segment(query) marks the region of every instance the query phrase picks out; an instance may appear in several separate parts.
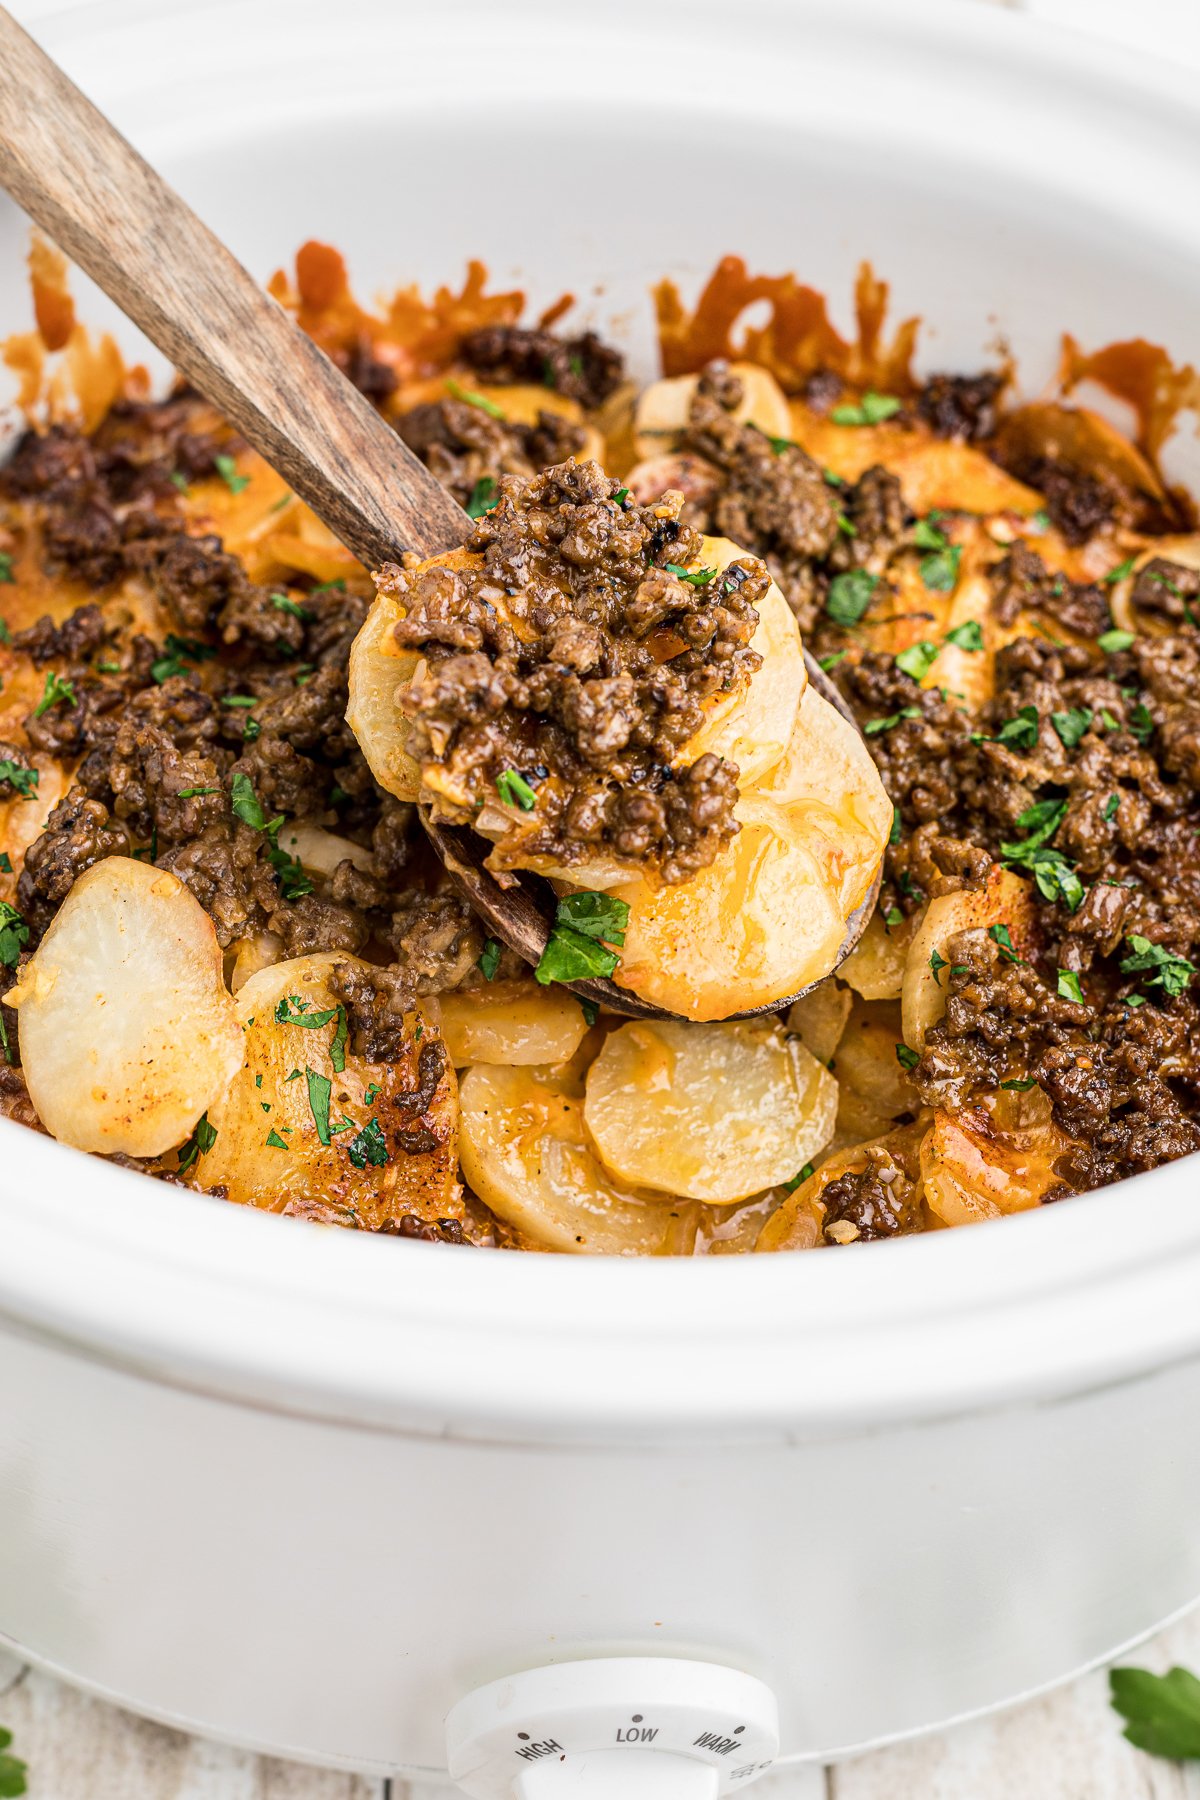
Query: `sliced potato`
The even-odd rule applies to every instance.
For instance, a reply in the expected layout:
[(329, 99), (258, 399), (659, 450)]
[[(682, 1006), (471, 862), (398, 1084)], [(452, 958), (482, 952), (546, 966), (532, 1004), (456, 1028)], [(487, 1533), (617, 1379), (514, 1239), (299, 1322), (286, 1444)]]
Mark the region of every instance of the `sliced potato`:
[[(688, 423), (691, 404), (700, 380), (698, 373), (662, 379), (649, 385), (639, 396), (634, 415), (634, 447), (639, 461), (675, 448)], [(744, 396), (731, 415), (737, 422), (753, 424), (770, 437), (791, 437), (791, 418), (788, 400), (772, 375), (757, 364), (734, 362), (729, 371), (741, 380)]]
[(442, 1034), (455, 1067), (464, 1067), (477, 1063), (518, 1066), (568, 1063), (574, 1056), (588, 1028), (580, 1003), (568, 991), (556, 986), (540, 986), (531, 980), (497, 982), (443, 995), (439, 1003)]
[(878, 908), (872, 915), (855, 949), (838, 969), (838, 976), (866, 1000), (900, 999), (910, 944), (916, 927), (916, 917), (888, 926)]
[(77, 880), (6, 1002), (18, 1009), (22, 1060), (32, 1102), (51, 1135), (80, 1149), (152, 1158), (181, 1143), (205, 1111), (214, 1107), (242, 1062), (242, 1040), (234, 1004), (223, 982), (223, 959), (210, 918), (175, 875), (129, 858), (111, 857), (96, 864)]
[[(346, 718), (378, 783), (400, 800), (415, 801), (420, 791), (420, 768), (407, 749), (412, 724), (398, 703), (399, 692), (423, 679), (425, 660), (418, 652), (397, 645), (393, 631), (404, 615), (404, 608), (392, 593), (380, 591), (352, 645), (349, 660), (349, 701)], [(430, 559), (433, 564), (454, 568), (476, 564), (480, 559), (461, 549)]]
[(605, 1173), (586, 1136), (582, 1103), (546, 1070), (478, 1066), (466, 1072), (461, 1089), (461, 1156), (463, 1172), (471, 1188), (502, 1220), (549, 1248), (572, 1253), (624, 1255), (671, 1254), (676, 1249), (684, 1215), (694, 1216), (694, 1209), (658, 1195), (642, 1197), (619, 1186)]
[(822, 1063), (828, 1065), (837, 1049), (851, 1011), (852, 997), (849, 991), (832, 978), (822, 983), (793, 1004), (787, 1017), (787, 1029), (799, 1037), (805, 1048)]
[(947, 1226), (973, 1223), (1033, 1208), (1059, 1184), (1053, 1164), (1070, 1143), (1052, 1122), (1045, 1096), (1041, 1096), (1043, 1113), (1023, 1129), (998, 1131), (984, 1108), (972, 1114), (956, 1116), (938, 1111), (920, 1150), (925, 1199), (932, 1212)]
[(892, 1003), (868, 1003), (857, 998), (838, 1048), (834, 1068), (840, 1088), (852, 1091), (876, 1113), (890, 1120), (907, 1111), (916, 1111), (920, 1103), (910, 1078), (896, 1055), (901, 1038), (899, 1009)]
[(731, 1204), (791, 1178), (832, 1137), (837, 1101), (836, 1083), (822, 1064), (773, 1021), (694, 1025), (662, 1021), (635, 1021), (613, 1030), (587, 1074), (584, 1120), (605, 1168), (622, 1182), (718, 1204)]
[(994, 926), (1007, 925), (1016, 953), (1027, 956), (1036, 926), (1037, 909), (1029, 883), (994, 865), (983, 888), (960, 890), (932, 899), (922, 914), (908, 950), (902, 988), (902, 1022), (905, 1042), (915, 1051), (923, 1049), (927, 1032), (942, 1017), (946, 1004), (950, 939), (965, 931), (985, 931)]
[[(455, 1076), (449, 1065), (442, 1072), (429, 1107), (418, 1116), (403, 1103), (418, 1087), (420, 1056), (438, 1043), (436, 1025), (420, 1010), (406, 1018), (403, 1050), (394, 1062), (373, 1062), (356, 1055), (345, 1031), (335, 1052), (339, 1029), (338, 1000), (329, 980), (334, 967), (358, 963), (346, 954), (324, 953), (274, 964), (245, 981), (236, 999), (244, 1037), (245, 1064), (209, 1118), (217, 1134), (212, 1148), (198, 1160), (191, 1179), (204, 1189), (224, 1188), (230, 1200), (276, 1212), (317, 1202), (352, 1211), (369, 1230), (413, 1212), (428, 1220), (461, 1216), (461, 1190), (457, 1175), (457, 1104)], [(288, 1020), (323, 1017), (321, 1025), (305, 1026)], [(421, 1148), (406, 1148), (401, 1132)]]
[(784, 757), (756, 790), (792, 814), (806, 842), (822, 852), (844, 919), (861, 903), (873, 881), (890, 835), (894, 810), (870, 753), (858, 732), (815, 688), (806, 689)]
[(297, 858), (306, 871), (328, 878), (333, 875), (340, 863), (350, 861), (359, 871), (372, 872), (374, 865), (372, 854), (367, 848), (344, 837), (315, 826), (286, 824), (279, 830), (278, 845), (290, 855)]
[[(760, 618), (751, 645), (762, 656), (762, 665), (740, 692), (712, 702), (700, 731), (681, 748), (674, 760), (675, 767), (689, 765), (707, 751), (737, 763), (742, 789), (762, 780), (780, 761), (791, 742), (807, 680), (800, 635), (795, 617), (777, 585), (773, 581), (758, 609)], [(726, 538), (704, 537), (699, 565), (723, 570), (734, 561), (756, 561)]]
[(823, 862), (804, 840), (792, 816), (753, 792), (742, 795), (735, 810), (742, 828), (723, 855), (684, 885), (656, 888), (642, 878), (613, 890), (631, 907), (625, 943), (613, 980), (653, 1003), (692, 1020), (713, 1021), (787, 999), (826, 975), (833, 966), (846, 929)]

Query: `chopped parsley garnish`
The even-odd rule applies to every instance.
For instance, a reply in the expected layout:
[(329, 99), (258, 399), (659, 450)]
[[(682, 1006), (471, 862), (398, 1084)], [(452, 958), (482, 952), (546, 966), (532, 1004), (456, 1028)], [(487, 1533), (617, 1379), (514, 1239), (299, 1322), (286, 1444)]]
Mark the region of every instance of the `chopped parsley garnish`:
[(239, 771), (234, 773), (231, 783), (231, 810), (238, 819), (255, 829), (264, 832), (268, 829), (268, 820), (248, 775)]
[(482, 476), (474, 484), (465, 509), (470, 519), (477, 519), (491, 512), (499, 502), (499, 492), (496, 480), (489, 476)]
[(929, 966), (934, 975), (936, 983), (940, 986), (940, 972), (950, 965), (946, 959), (942, 958), (935, 949), (929, 959)]
[(288, 1147), (285, 1141), (273, 1127), (265, 1139), (266, 1146), (287, 1150)]
[[(0, 583), (8, 584), (15, 583), (15, 577), (13, 573), (13, 561), (12, 554), (8, 552), (0, 552)], [(5, 642), (9, 641), (7, 624), (5, 626)]]
[(819, 659), (819, 666), (823, 672), (828, 673), (846, 657), (847, 652), (842, 650), (823, 657)]
[(56, 671), (49, 671), (46, 676), (43, 693), (34, 712), (34, 717), (38, 718), (57, 705), (61, 704), (76, 705), (77, 698), (73, 684), (70, 680), (62, 677)]
[(596, 1024), (599, 1016), (599, 1006), (595, 1001), (582, 997), (577, 997), (586, 1024), (589, 1029)]
[(39, 771), (35, 768), (25, 768), (10, 758), (0, 759), (0, 782), (8, 782), (22, 797), (31, 798), (39, 783)]
[(928, 674), (939, 653), (939, 646), (928, 640), (922, 640), (898, 654), (895, 658), (896, 667), (918, 682)]
[(1041, 508), (1030, 516), (1028, 521), (1030, 528), (1039, 533), (1047, 533), (1051, 527), (1051, 521), (1047, 509)]
[(287, 852), (278, 843), (277, 834), (280, 821), (274, 821), (274, 833), (269, 824), (266, 829), (272, 841), (267, 853), (268, 859), (277, 872), (281, 895), (285, 901), (293, 901), (313, 892), (313, 883), (305, 873), (300, 858)]
[(898, 807), (893, 806), (893, 818), (889, 834), (889, 843), (894, 846), (901, 841), (902, 829), (902, 821)]
[(1039, 731), (1039, 716), (1034, 706), (1028, 705), (1021, 708), (1015, 716), (1005, 721), (1000, 730), (993, 738), (989, 739), (982, 734), (972, 734), (972, 742), (997, 742), (1011, 747), (1029, 749), (1037, 746)]
[(181, 1147), (178, 1153), (178, 1173), (185, 1173), (197, 1162), (200, 1156), (209, 1152), (217, 1140), (217, 1130), (209, 1123), (206, 1110), (197, 1122), (193, 1132)]
[(982, 627), (979, 621), (971, 619), (963, 622), (946, 633), (944, 642), (968, 652), (980, 652), (984, 650), (985, 644)]
[(13, 868), (9, 854), (6, 852), (0, 852), (0, 873), (4, 873), (9, 874), (13, 873)]
[(904, 923), (904, 915), (900, 909), (894, 906), (887, 909), (883, 916), (886, 929), (890, 931), (891, 927)]
[(1079, 1004), (1084, 1004), (1084, 998), (1078, 974), (1073, 971), (1061, 969), (1057, 969), (1057, 996)]
[(364, 1095), (364, 1102), (368, 1105), (372, 1104), (381, 1090), (380, 1084), (376, 1082), (372, 1081), (365, 1090)]
[(1076, 911), (1084, 896), (1083, 884), (1068, 859), (1060, 852), (1048, 846), (1048, 841), (1055, 833), (1066, 814), (1068, 802), (1064, 799), (1042, 801), (1030, 807), (1018, 817), (1017, 825), (1030, 833), (1024, 840), (1001, 843), (1001, 854), (1005, 861), (1027, 870), (1044, 898), (1051, 901), (1062, 900), (1071, 912)]
[(948, 545), (943, 549), (931, 552), (922, 558), (918, 569), (925, 587), (931, 591), (941, 593), (951, 593), (957, 584), (962, 554), (961, 546)]
[(1146, 745), (1155, 731), (1154, 720), (1144, 702), (1139, 702), (1129, 710), (1127, 721), (1128, 728), (1141, 744)]
[(1097, 646), (1105, 655), (1116, 654), (1130, 648), (1135, 641), (1135, 634), (1126, 630), (1114, 628), (1102, 634), (1097, 640)]
[(181, 637), (173, 633), (167, 633), (164, 646), (164, 654), (151, 665), (151, 675), (155, 682), (160, 685), (173, 676), (187, 672), (187, 663), (212, 659), (216, 653), (214, 648), (198, 641)]
[(309, 1003), (294, 994), (286, 996), (277, 1003), (274, 1016), (277, 1023), (300, 1026), (307, 1029), (320, 1029), (336, 1017), (341, 1008), (333, 1008), (316, 1011), (310, 1010)]
[(593, 977), (611, 977), (620, 962), (617, 952), (607, 945), (623, 946), (629, 915), (629, 905), (615, 896), (598, 892), (584, 891), (567, 895), (558, 901), (555, 924), (535, 971), (536, 980), (544, 985), (554, 981), (566, 982)]
[(1050, 716), (1052, 725), (1064, 746), (1069, 749), (1077, 746), (1090, 727), (1094, 716), (1092, 710), (1086, 707), (1075, 707), (1065, 711), (1052, 712)]
[(331, 1065), (335, 1073), (343, 1073), (345, 1069), (346, 1050), (348, 1039), (348, 1019), (345, 1007), (340, 1005), (337, 1009), (337, 1026), (330, 1047)]
[(621, 486), (612, 497), (613, 503), (620, 507), (624, 508), (624, 503), (630, 496), (630, 489), (626, 486)]
[(898, 1042), (895, 1046), (895, 1053), (897, 1060), (904, 1069), (910, 1071), (915, 1068), (920, 1059), (918, 1053), (906, 1044)]
[(477, 391), (463, 386), (455, 380), (447, 379), (445, 383), (446, 390), (451, 396), (484, 412), (494, 419), (504, 420), (506, 415), (503, 409), (490, 399)]
[(916, 886), (910, 874), (905, 870), (900, 873), (897, 878), (897, 886), (903, 895), (917, 903), (923, 900), (923, 893)]
[(1113, 793), (1108, 796), (1104, 806), (1102, 815), (1105, 822), (1110, 822), (1116, 817), (1119, 810), (1120, 800), (1119, 794)]
[(1125, 940), (1131, 953), (1119, 965), (1121, 973), (1155, 972), (1141, 984), (1149, 988), (1161, 987), (1168, 997), (1177, 998), (1185, 992), (1197, 970), (1191, 962), (1138, 935), (1131, 935)]
[(382, 1128), (377, 1118), (373, 1116), (362, 1129), (346, 1146), (351, 1162), (360, 1169), (369, 1165), (382, 1168), (389, 1160), (389, 1153)]
[(941, 515), (934, 511), (927, 517), (916, 521), (913, 530), (913, 543), (918, 548), (931, 551), (943, 550), (949, 546), (949, 540), (936, 522)]
[(331, 1141), (329, 1114), (331, 1091), (330, 1078), (306, 1066), (305, 1074), (309, 1104), (321, 1145), (329, 1145)]
[(223, 790), (218, 786), (207, 786), (191, 787), (179, 791), (178, 798), (185, 799), (219, 793)]
[(1028, 1091), (1037, 1085), (1035, 1078), (1010, 1078), (999, 1083), (1002, 1089), (1024, 1092)]
[(715, 578), (717, 571), (715, 567), (706, 567), (691, 571), (676, 563), (666, 563), (666, 570), (690, 585), (697, 587), (705, 587)]
[(794, 1191), (804, 1182), (811, 1178), (814, 1173), (812, 1162), (807, 1162), (793, 1177), (781, 1184), (784, 1191), (790, 1193)]
[(922, 709), (915, 705), (900, 709), (897, 713), (868, 721), (864, 724), (863, 728), (865, 736), (873, 736), (893, 728), (903, 720), (922, 717)]
[(1109, 1671), (1111, 1705), (1126, 1722), (1123, 1736), (1137, 1747), (1152, 1754), (1175, 1760), (1200, 1759), (1200, 1680), (1187, 1669), (1175, 1665), (1163, 1677), (1135, 1667), (1115, 1668)]
[(1127, 558), (1106, 573), (1102, 579), (1105, 585), (1114, 585), (1122, 580), (1133, 571), (1135, 564), (1135, 558), (1131, 556)]
[(896, 397), (867, 390), (860, 402), (842, 404), (832, 409), (830, 416), (832, 423), (845, 426), (860, 426), (875, 425), (891, 418), (901, 410), (901, 401)]
[(496, 778), (495, 785), (500, 798), (504, 804), (518, 807), (524, 811), (531, 811), (536, 806), (536, 791), (519, 771), (510, 769), (504, 771)]
[(190, 492), (189, 485), (187, 478), (181, 471), (176, 470), (170, 473), (169, 480), (181, 494), (186, 495)]
[(1112, 713), (1106, 709), (1102, 709), (1099, 716), (1102, 724), (1107, 730), (1116, 730), (1120, 729), (1120, 723)]
[(487, 981), (491, 982), (495, 977), (502, 955), (502, 945), (496, 939), (489, 939), (485, 945), (478, 959), (477, 965)]
[(880, 578), (862, 568), (837, 574), (831, 583), (826, 598), (825, 609), (829, 617), (839, 624), (847, 627), (858, 623), (866, 612)]
[(19, 910), (7, 902), (0, 901), (0, 964), (10, 969), (16, 966), (20, 952), (29, 942), (30, 929)]
[(847, 537), (855, 537), (857, 533), (855, 525), (844, 512), (839, 511), (836, 516), (836, 524), (839, 531)]
[(221, 705), (230, 708), (249, 708), (258, 704), (258, 696), (234, 694), (222, 696)]
[[(1027, 850), (1048, 842), (1060, 825), (1068, 810), (1068, 800), (1062, 799), (1037, 802), (1022, 812), (1016, 822), (1018, 827), (1030, 834), (1018, 844), (1011, 847), (1015, 850)], [(1009, 852), (1010, 845), (1001, 846), (1006, 856)]]
[(1006, 924), (1000, 923), (988, 927), (988, 935), (997, 946), (1002, 960), (1009, 963), (1019, 963), (1025, 960), (1018, 955), (1012, 942), (1009, 928)]
[(767, 440), (773, 453), (777, 456), (789, 448), (796, 447), (794, 441), (785, 437), (771, 435), (764, 431), (762, 427), (756, 424), (752, 427), (761, 433)]
[(279, 592), (273, 592), (270, 596), (271, 605), (277, 610), (288, 614), (302, 621), (311, 621), (313, 616), (312, 612), (286, 594)]
[(238, 473), (235, 458), (227, 454), (217, 454), (213, 459), (217, 472), (225, 483), (231, 494), (236, 495), (242, 492), (249, 484), (249, 477)]
[(262, 727), (257, 718), (249, 717), (245, 722), (243, 729), (243, 742), (253, 742), (260, 736)]

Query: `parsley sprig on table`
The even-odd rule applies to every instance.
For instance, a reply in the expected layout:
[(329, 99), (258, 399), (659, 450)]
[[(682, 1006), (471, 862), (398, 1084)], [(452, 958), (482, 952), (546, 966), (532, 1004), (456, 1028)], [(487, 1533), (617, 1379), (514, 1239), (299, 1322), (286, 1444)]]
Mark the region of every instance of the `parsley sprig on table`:
[(1155, 1755), (1180, 1760), (1200, 1759), (1200, 1680), (1187, 1669), (1175, 1665), (1163, 1677), (1141, 1669), (1125, 1667), (1110, 1670), (1110, 1696), (1113, 1709), (1126, 1721), (1124, 1736), (1137, 1747)]
[(27, 1787), (26, 1779), (27, 1769), (25, 1762), (6, 1753), (12, 1741), (12, 1732), (0, 1726), (0, 1800), (15, 1800), (26, 1793)]

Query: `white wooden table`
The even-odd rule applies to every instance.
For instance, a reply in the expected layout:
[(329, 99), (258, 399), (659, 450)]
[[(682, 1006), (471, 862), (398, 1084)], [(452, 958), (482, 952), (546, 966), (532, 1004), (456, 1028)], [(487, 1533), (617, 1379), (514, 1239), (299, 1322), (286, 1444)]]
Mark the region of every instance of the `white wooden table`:
[[(753, 1789), (762, 1800), (1200, 1800), (1200, 1763), (1190, 1768), (1147, 1757), (1123, 1741), (1118, 1720), (1108, 1706), (1106, 1676), (1099, 1671), (1058, 1693), (1005, 1714), (827, 1769), (811, 1768), (769, 1777)], [(48, 1676), (13, 1662), (0, 1650), (0, 1724), (14, 1733), (12, 1751), (29, 1763), (29, 1800), (439, 1800), (446, 1800), (448, 1790), (318, 1770), (217, 1746), (141, 1720), (75, 1692)], [(1174, 53), (1200, 58), (1200, 0), (990, 0), (1083, 28), (1099, 28), (1128, 42), (1171, 40)], [(1200, 1615), (1198, 1611), (1127, 1660), (1161, 1671), (1178, 1661), (1200, 1669)], [(37, 0), (24, 0), (19, 14), (36, 28)]]
[[(1200, 1800), (1200, 1765), (1182, 1766), (1149, 1757), (1127, 1745), (1108, 1705), (1106, 1677), (1098, 1672), (1045, 1699), (951, 1732), (902, 1745), (826, 1770), (814, 1768), (767, 1777), (752, 1790), (762, 1800)], [(316, 1770), (214, 1745), (144, 1721), (80, 1695), (47, 1676), (4, 1659), (0, 1651), (0, 1722), (14, 1732), (13, 1751), (29, 1763), (29, 1800), (448, 1800), (449, 1790)], [(1200, 1611), (1127, 1659), (1160, 1672), (1178, 1661), (1200, 1668)]]

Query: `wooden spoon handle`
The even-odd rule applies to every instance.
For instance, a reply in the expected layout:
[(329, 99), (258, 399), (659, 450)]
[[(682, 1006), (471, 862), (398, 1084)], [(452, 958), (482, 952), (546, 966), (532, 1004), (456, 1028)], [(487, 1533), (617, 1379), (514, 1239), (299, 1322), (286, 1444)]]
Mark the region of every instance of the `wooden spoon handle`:
[(8, 14), (0, 7), (0, 181), (21, 206), (225, 415), (362, 562), (372, 568), (408, 549), (426, 556), (462, 543), (471, 526), (465, 514), (366, 400)]

